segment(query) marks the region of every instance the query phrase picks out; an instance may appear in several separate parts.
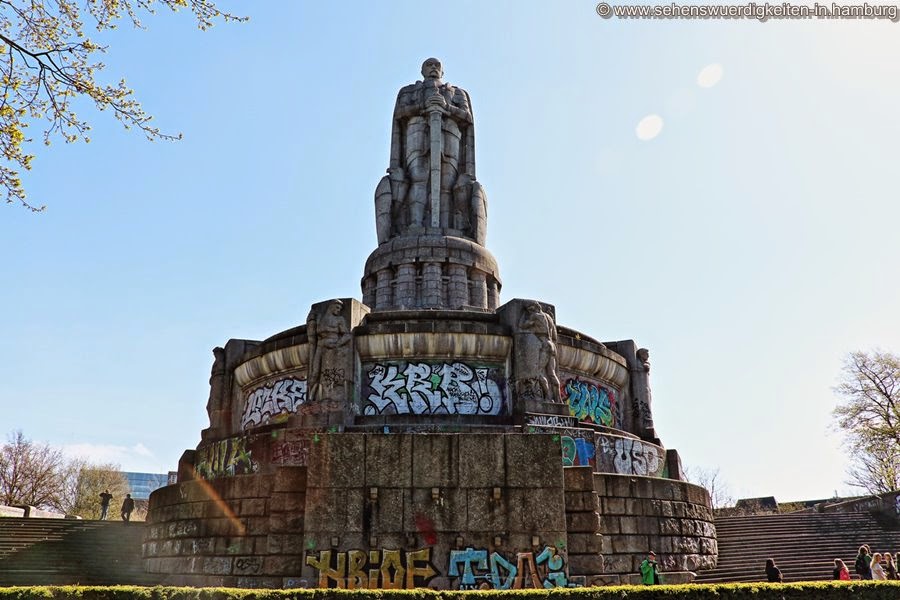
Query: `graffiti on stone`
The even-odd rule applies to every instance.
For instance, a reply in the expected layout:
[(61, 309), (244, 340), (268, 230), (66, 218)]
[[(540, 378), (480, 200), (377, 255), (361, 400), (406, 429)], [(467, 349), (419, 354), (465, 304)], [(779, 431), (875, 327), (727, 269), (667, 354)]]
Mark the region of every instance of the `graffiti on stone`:
[(562, 449), (563, 466), (594, 466), (595, 449), (593, 441), (578, 437), (572, 437), (565, 435), (560, 437)]
[(295, 466), (307, 466), (309, 461), (310, 439), (305, 438), (288, 442), (277, 442), (272, 444), (272, 463), (280, 465)]
[(582, 422), (592, 423), (609, 427), (615, 427), (615, 391), (599, 385), (574, 378), (568, 379), (562, 387), (562, 399), (569, 407), (570, 414)]
[(260, 573), (263, 565), (262, 558), (254, 556), (248, 557), (239, 557), (235, 559), (234, 566), (234, 572), (238, 575), (255, 575)]
[(577, 423), (575, 417), (562, 415), (536, 414), (528, 414), (525, 418), (525, 425), (532, 427), (564, 427), (568, 428), (575, 427)]
[(328, 368), (321, 371), (321, 381), (324, 386), (330, 389), (338, 387), (343, 385), (346, 379), (345, 376), (345, 370), (342, 368)]
[(482, 366), (473, 366), (460, 362), (431, 364), (422, 362), (416, 363), (402, 361), (367, 365), (364, 368), (368, 378), (363, 395), (363, 415), (402, 414), (429, 415), (500, 415), (504, 410), (504, 381), (502, 371), (496, 367)]
[(545, 546), (540, 553), (522, 552), (516, 553), (514, 558), (508, 558), (499, 552), (469, 547), (464, 550), (451, 550), (447, 572), (448, 576), (457, 580), (457, 585), (460, 590), (493, 589), (498, 590), (534, 588), (576, 587), (566, 576), (564, 557), (558, 553), (555, 547)]
[(313, 554), (307, 555), (305, 563), (317, 571), (317, 586), (323, 588), (333, 587), (345, 589), (408, 589), (425, 586), (438, 573), (431, 562), (431, 548), (423, 548), (415, 551), (405, 551), (389, 549), (378, 550), (320, 551), (317, 556)]
[(251, 452), (247, 448), (247, 439), (243, 437), (235, 437), (215, 442), (198, 450), (195, 465), (195, 471), (200, 478), (209, 479), (252, 473), (258, 469), (258, 465), (252, 459)]
[(248, 393), (241, 419), (241, 427), (245, 429), (275, 422), (297, 412), (307, 399), (307, 381), (302, 379), (286, 378), (257, 388)]
[(609, 472), (626, 475), (635, 475), (657, 477), (662, 476), (665, 465), (665, 451), (657, 446), (637, 439), (599, 434), (596, 449), (597, 468)]

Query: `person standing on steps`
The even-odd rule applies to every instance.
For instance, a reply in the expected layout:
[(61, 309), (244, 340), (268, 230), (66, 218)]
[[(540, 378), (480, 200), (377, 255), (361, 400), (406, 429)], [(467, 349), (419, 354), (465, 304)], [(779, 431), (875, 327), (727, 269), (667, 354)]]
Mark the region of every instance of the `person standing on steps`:
[(872, 572), (870, 566), (872, 558), (870, 555), (868, 546), (864, 545), (859, 548), (857, 556), (854, 563), (855, 571), (861, 580), (872, 580)]
[(643, 585), (656, 585), (661, 584), (655, 552), (650, 551), (640, 566), (641, 578)]
[(104, 492), (99, 495), (101, 502), (101, 509), (100, 520), (108, 520), (108, 512), (111, 500), (113, 497), (107, 488)]
[(783, 575), (779, 568), (775, 564), (774, 559), (770, 558), (766, 560), (765, 572), (767, 577), (767, 581), (771, 583), (783, 583)]
[(883, 554), (885, 562), (884, 571), (886, 575), (886, 580), (897, 580), (898, 578), (897, 568), (895, 564), (894, 558), (891, 553), (888, 552)]
[(121, 514), (123, 521), (128, 522), (130, 521), (131, 513), (134, 511), (135, 503), (130, 494), (126, 494), (126, 497), (123, 502), (121, 509)]
[(843, 560), (839, 559), (834, 559), (835, 567), (833, 571), (833, 580), (850, 580), (850, 576), (849, 571), (846, 565)]
[(877, 552), (872, 555), (870, 566), (871, 578), (873, 580), (886, 580), (886, 574), (881, 564), (882, 554)]

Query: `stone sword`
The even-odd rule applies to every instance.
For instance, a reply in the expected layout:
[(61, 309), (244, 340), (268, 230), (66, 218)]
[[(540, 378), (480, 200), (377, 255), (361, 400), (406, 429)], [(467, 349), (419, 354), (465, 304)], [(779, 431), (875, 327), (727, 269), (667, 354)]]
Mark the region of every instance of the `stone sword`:
[(438, 107), (432, 107), (429, 111), (430, 145), (430, 154), (431, 226), (434, 228), (440, 228), (440, 195), (441, 173), (441, 159), (443, 143), (442, 136), (442, 110)]

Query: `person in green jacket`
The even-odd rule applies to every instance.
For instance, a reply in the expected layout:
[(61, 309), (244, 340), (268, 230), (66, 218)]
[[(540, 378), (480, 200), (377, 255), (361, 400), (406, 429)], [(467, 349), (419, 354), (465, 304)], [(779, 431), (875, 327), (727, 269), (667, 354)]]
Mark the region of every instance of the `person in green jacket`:
[(640, 568), (642, 583), (646, 585), (656, 585), (661, 583), (656, 558), (655, 552), (650, 551), (647, 556), (641, 564)]

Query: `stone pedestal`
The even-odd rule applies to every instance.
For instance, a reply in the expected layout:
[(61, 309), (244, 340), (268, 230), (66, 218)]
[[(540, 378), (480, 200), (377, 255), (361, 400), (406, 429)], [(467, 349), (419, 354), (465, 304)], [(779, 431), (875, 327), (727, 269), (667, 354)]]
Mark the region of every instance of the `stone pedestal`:
[(362, 281), (363, 302), (375, 311), (392, 310), (408, 310), (428, 308), (441, 309), (459, 309), (470, 308), (488, 310), (497, 309), (501, 284), (496, 261), (489, 251), (471, 240), (449, 236), (422, 233), (394, 238), (378, 247), (367, 260)]

